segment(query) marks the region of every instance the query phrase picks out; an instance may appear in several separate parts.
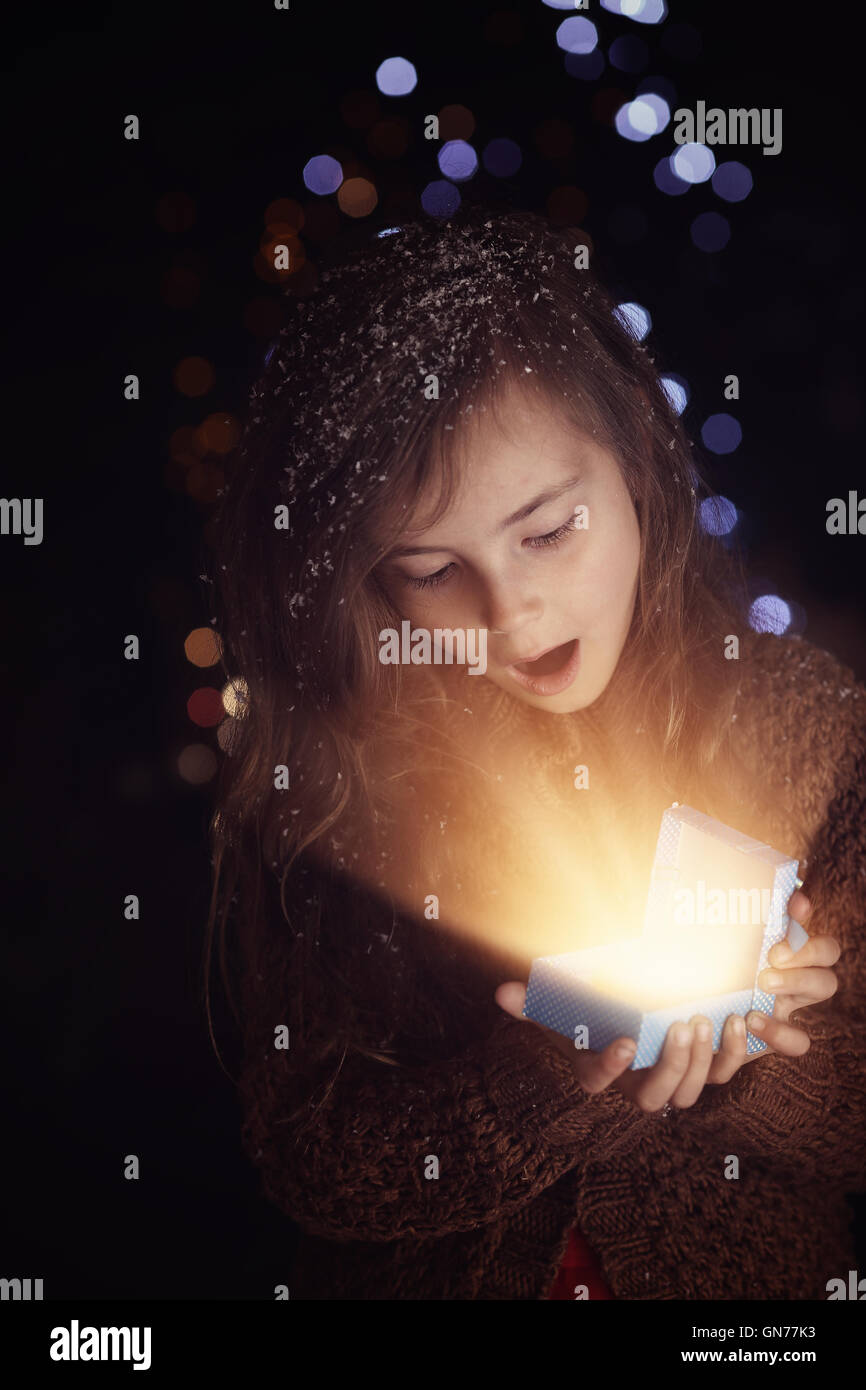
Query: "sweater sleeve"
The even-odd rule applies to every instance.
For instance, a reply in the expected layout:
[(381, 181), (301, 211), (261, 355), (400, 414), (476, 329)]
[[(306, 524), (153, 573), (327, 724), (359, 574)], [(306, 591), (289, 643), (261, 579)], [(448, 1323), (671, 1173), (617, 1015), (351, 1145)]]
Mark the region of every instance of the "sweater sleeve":
[(744, 1065), (728, 1084), (706, 1088), (693, 1108), (681, 1114), (677, 1123), (716, 1142), (726, 1152), (742, 1158), (771, 1158), (776, 1167), (799, 1177), (812, 1177), (845, 1191), (866, 1189), (866, 1068), (862, 1034), (844, 1017), (824, 1015), (810, 1019), (803, 1020), (811, 1041), (810, 1051), (798, 1059), (767, 1053)]
[(333, 1240), (387, 1241), (470, 1230), (521, 1208), (583, 1159), (603, 1161), (635, 1143), (649, 1120), (613, 1086), (594, 1096), (582, 1089), (566, 1057), (548, 1042), (538, 1026), (503, 1014), (486, 1037), (449, 1061), (413, 1068), (393, 1067), (362, 1057), (347, 1058), (332, 1088), (317, 1105), (313, 1123), (281, 1121), (274, 1097), (291, 1093), (288, 1052), (249, 1057), (240, 1085), (245, 1108), (244, 1149), (262, 1172), (265, 1195), (309, 1233)]
[(793, 1172), (812, 1174), (850, 1191), (866, 1187), (866, 856), (866, 691), (834, 658), (804, 642), (792, 642), (782, 647), (773, 682), (763, 681), (770, 759), (780, 786), (786, 788), (791, 820), (802, 817), (803, 838), (809, 849), (803, 887), (813, 906), (808, 931), (837, 938), (842, 949), (835, 971), (839, 986), (833, 998), (803, 1009), (794, 1019), (810, 1036), (810, 1051), (796, 1059), (769, 1052), (744, 1065), (727, 1085), (706, 1088), (694, 1107), (679, 1121), (715, 1135), (734, 1154), (771, 1155), (775, 1163)]

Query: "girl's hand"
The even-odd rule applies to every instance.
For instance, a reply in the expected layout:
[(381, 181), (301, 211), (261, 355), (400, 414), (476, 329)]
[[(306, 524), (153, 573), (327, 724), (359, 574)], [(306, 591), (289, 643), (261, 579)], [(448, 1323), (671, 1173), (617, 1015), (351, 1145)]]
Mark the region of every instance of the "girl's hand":
[[(832, 937), (813, 936), (794, 954), (785, 942), (778, 943), (769, 953), (770, 966), (759, 976), (759, 986), (777, 995), (773, 1017), (750, 1013), (745, 1021), (737, 1014), (727, 1018), (719, 1053), (712, 1054), (712, 1030), (708, 1019), (697, 1015), (688, 1022), (671, 1025), (658, 1063), (636, 1072), (627, 1071), (636, 1049), (632, 1038), (617, 1039), (601, 1053), (575, 1048), (571, 1040), (545, 1027), (549, 1039), (570, 1059), (585, 1090), (594, 1094), (613, 1083), (644, 1112), (653, 1112), (665, 1107), (687, 1108), (694, 1104), (705, 1085), (727, 1082), (743, 1064), (755, 1058), (746, 1054), (746, 1026), (768, 1043), (766, 1051), (791, 1056), (802, 1056), (811, 1045), (807, 1034), (787, 1021), (795, 1010), (833, 996), (838, 984), (830, 967), (837, 962), (842, 949)], [(521, 1019), (526, 996), (526, 985), (511, 981), (498, 987), (494, 996), (500, 1007)], [(798, 891), (789, 900), (788, 913), (804, 926), (812, 911), (808, 898)], [(776, 970), (782, 981), (776, 985), (769, 975)], [(617, 1053), (621, 1045), (628, 1049), (624, 1056)]]

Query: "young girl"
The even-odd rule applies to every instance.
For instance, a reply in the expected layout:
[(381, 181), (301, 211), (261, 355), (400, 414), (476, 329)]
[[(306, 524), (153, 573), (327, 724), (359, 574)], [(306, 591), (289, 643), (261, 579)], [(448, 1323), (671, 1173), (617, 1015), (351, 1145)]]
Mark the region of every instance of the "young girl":
[[(733, 553), (699, 524), (698, 507), (708, 493), (654, 368), (577, 252), (582, 236), (536, 216), (488, 207), (383, 229), (324, 268), (315, 291), (298, 300), (251, 398), (248, 425), (208, 537), (227, 672), (243, 699), (228, 742), (213, 830), (215, 884), (210, 925), (224, 962), (229, 918), (235, 922), (245, 1052), (240, 1078), (244, 1144), (269, 1196), (301, 1229), (289, 1294), (292, 1299), (821, 1298), (855, 1263), (846, 1193), (866, 1186), (863, 1136), (866, 1087), (860, 1014), (864, 999), (866, 692), (847, 669), (803, 640), (753, 633)], [(747, 1058), (744, 1020), (731, 1016), (715, 1056), (698, 1016), (671, 1028), (656, 1066), (633, 1072), (631, 1039), (591, 1052), (521, 1016), (532, 959), (638, 932), (662, 811), (676, 799), (798, 858), (804, 882), (788, 909), (810, 932), (801, 950), (776, 947), (763, 986), (776, 994), (774, 1018), (746, 1020), (768, 1048)], [(402, 625), (486, 637), (486, 661), (391, 664), (379, 658)]]

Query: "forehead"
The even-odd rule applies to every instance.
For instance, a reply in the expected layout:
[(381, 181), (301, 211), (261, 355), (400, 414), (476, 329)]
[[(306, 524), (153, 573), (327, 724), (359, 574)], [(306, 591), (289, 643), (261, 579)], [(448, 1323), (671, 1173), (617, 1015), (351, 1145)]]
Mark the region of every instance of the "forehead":
[(492, 499), (517, 499), (514, 506), (544, 485), (574, 472), (577, 457), (584, 455), (592, 440), (586, 432), (550, 399), (539, 393), (513, 387), (485, 406), (461, 417), (459, 429), (446, 437), (455, 481), (448, 508), (443, 514), (439, 505), (441, 479), (430, 476), (419, 493), (410, 521), (413, 532), (424, 530), (456, 512), (489, 505)]

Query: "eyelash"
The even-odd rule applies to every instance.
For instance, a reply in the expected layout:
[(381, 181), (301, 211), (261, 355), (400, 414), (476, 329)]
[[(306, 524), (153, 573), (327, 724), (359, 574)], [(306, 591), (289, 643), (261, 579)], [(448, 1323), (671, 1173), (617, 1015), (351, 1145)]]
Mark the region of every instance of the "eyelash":
[[(574, 531), (573, 520), (569, 520), (553, 531), (542, 536), (530, 538), (531, 548), (539, 548), (560, 544), (566, 536)], [(451, 567), (450, 564), (432, 575), (417, 578), (407, 577), (407, 583), (415, 589), (437, 588), (444, 582)]]

